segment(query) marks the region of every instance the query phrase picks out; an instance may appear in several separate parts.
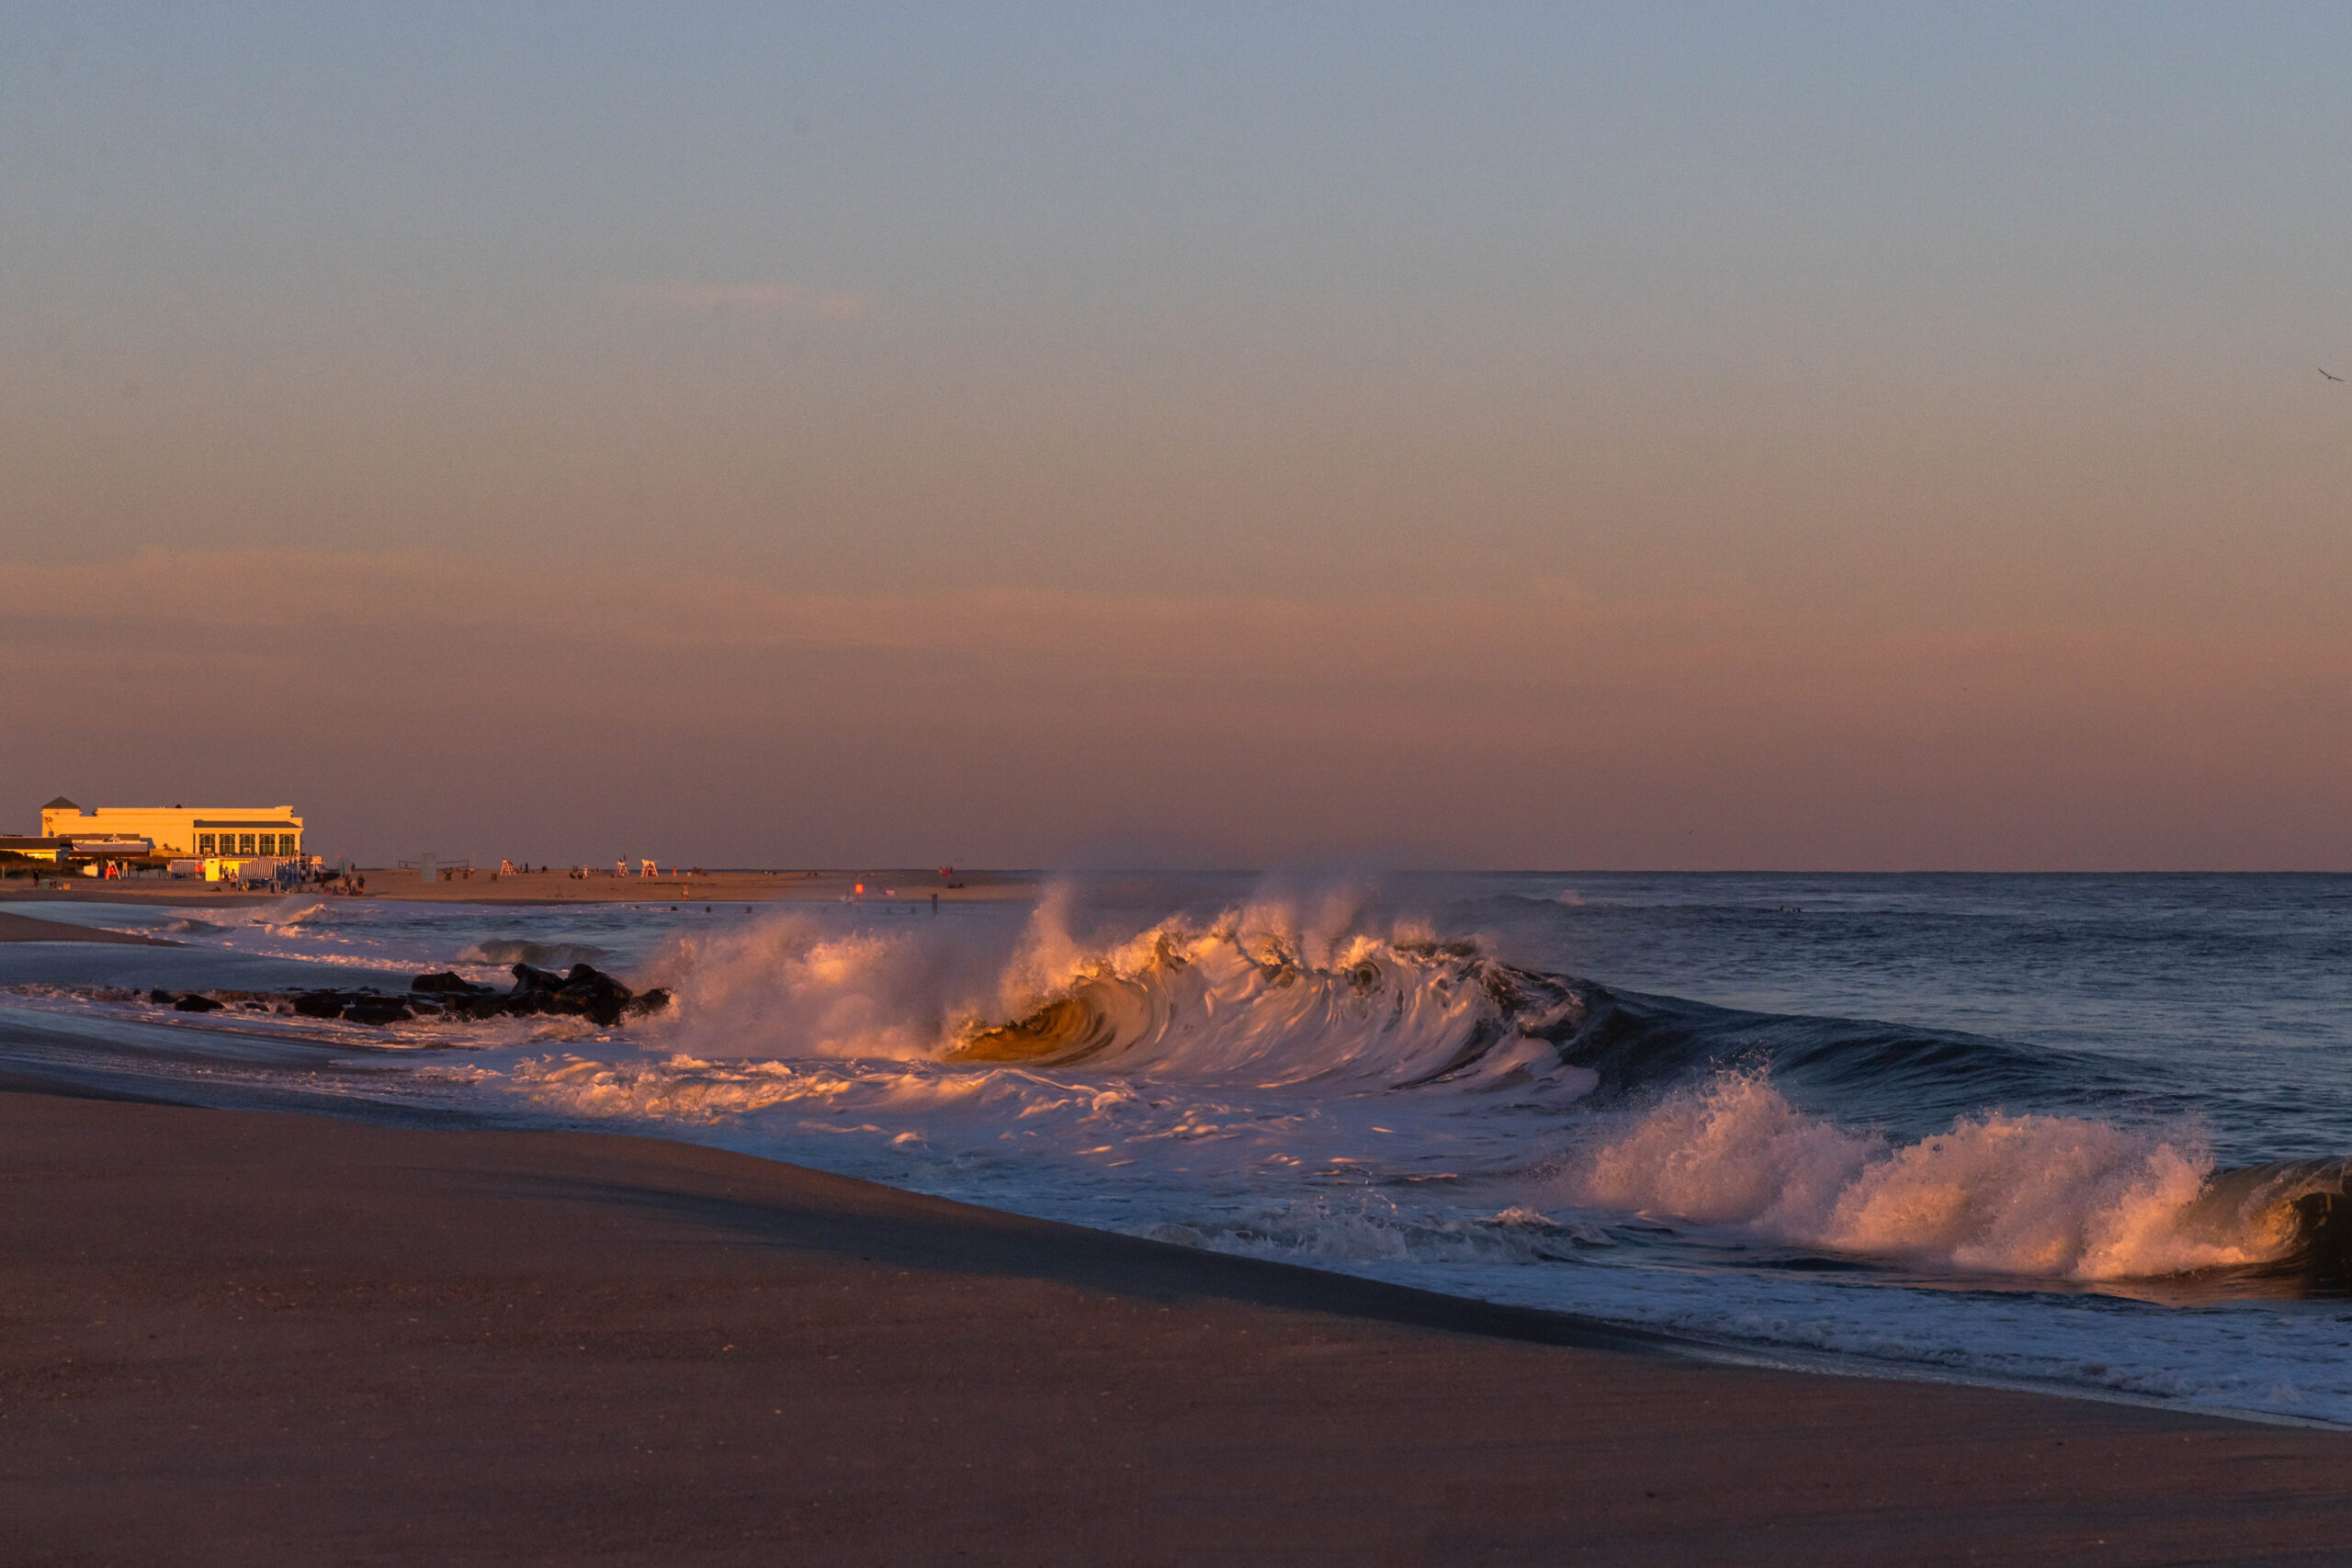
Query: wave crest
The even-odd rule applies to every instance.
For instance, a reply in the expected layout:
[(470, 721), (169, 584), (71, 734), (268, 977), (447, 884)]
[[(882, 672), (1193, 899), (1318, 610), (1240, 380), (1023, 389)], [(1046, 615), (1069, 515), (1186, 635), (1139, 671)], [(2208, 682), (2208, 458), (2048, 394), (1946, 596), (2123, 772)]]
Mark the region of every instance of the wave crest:
[(1340, 1079), (1412, 1088), (1442, 1080), (1494, 1086), (1547, 1079), (1582, 1092), (1599, 1081), (1596, 1073), (1566, 1063), (1557, 1045), (1587, 1017), (1590, 998), (1573, 983), (1502, 965), (1471, 942), (1440, 942), (1412, 930), (1384, 937), (1360, 932), (1314, 945), (1297, 932), (1244, 909), (1202, 925), (1165, 921), (1116, 949), (1080, 963), (1057, 991), (1010, 1021), (968, 1020), (943, 1052), (947, 1060), (1064, 1066), (1083, 1061), (1128, 1074), (1195, 1079), (1248, 1076), (1264, 1087)]
[(1558, 1045), (1584, 1021), (1599, 988), (1502, 965), (1472, 941), (1442, 942), (1410, 924), (1382, 933), (1357, 929), (1354, 910), (1333, 903), (1306, 918), (1284, 904), (1238, 908), (1201, 922), (1175, 918), (1089, 940), (1071, 933), (1066, 902), (1049, 897), (1018, 934), (993, 950), (968, 931), (842, 930), (802, 915), (742, 931), (682, 939), (658, 957), (650, 971), (680, 997), (680, 1043), (703, 1057), (765, 1051), (839, 1056), (925, 1057), (945, 1065), (1060, 1069), (1080, 1065), (1130, 1077), (1200, 1082), (1243, 1080), (1262, 1088), (1335, 1081), (1374, 1089), (1452, 1082), (1496, 1087), (1543, 1082), (1578, 1094), (1599, 1082), (1598, 1074), (1566, 1061)]
[[(2196, 1128), (2134, 1128), (2087, 1116), (1984, 1110), (2036, 1092), (2101, 1087), (2111, 1066), (1996, 1041), (1874, 1023), (1740, 1012), (1514, 967), (1476, 939), (1442, 939), (1409, 922), (1376, 931), (1341, 900), (1313, 910), (1266, 903), (1081, 936), (1061, 900), (1047, 899), (1023, 927), (845, 927), (806, 913), (675, 941), (648, 976), (678, 994), (676, 1018), (647, 1032), (675, 1055), (666, 1066), (574, 1064), (541, 1071), (531, 1092), (584, 1111), (696, 1120), (782, 1110), (788, 1101), (862, 1106), (854, 1129), (954, 1143), (1021, 1140), (1037, 1154), (1090, 1160), (1268, 1161), (1374, 1181), (1423, 1179), (1420, 1167), (1371, 1156), (1396, 1116), (1432, 1115), (1430, 1148), (1517, 1202), (1539, 1190), (1588, 1213), (1646, 1214), (1738, 1233), (1741, 1241), (1950, 1274), (2087, 1281), (2288, 1270), (2352, 1281), (2352, 1216), (2343, 1161), (2222, 1173)], [(1461, 1099), (1495, 1090), (1494, 1119), (1460, 1123)]]
[(1728, 1072), (1668, 1096), (1569, 1167), (1564, 1186), (1576, 1202), (1738, 1229), (1769, 1242), (1966, 1272), (2098, 1281), (2278, 1264), (2307, 1246), (2307, 1228), (2294, 1203), (2312, 1189), (2276, 1180), (2235, 1187), (2215, 1180), (2211, 1152), (2193, 1132), (2132, 1131), (2084, 1118), (1990, 1112), (1957, 1119), (1949, 1131), (1904, 1144), (1800, 1111), (1761, 1074)]

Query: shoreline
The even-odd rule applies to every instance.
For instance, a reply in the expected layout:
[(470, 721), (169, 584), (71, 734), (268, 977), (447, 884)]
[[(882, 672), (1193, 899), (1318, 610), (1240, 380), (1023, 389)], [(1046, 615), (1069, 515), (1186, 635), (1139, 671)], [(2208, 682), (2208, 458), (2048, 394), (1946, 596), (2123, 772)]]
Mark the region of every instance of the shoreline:
[(680, 874), (674, 868), (650, 878), (596, 870), (578, 881), (560, 872), (488, 873), (424, 885), (414, 869), (362, 867), (356, 872), (368, 885), (365, 895), (329, 894), (313, 887), (288, 894), (205, 890), (208, 885), (189, 881), (70, 878), (62, 890), (0, 882), (0, 902), (116, 902), (169, 907), (218, 907), (276, 902), (288, 896), (522, 907), (611, 904), (844, 903), (928, 906), (934, 893), (942, 904), (1020, 902), (1035, 899), (1045, 881), (1034, 874), (981, 871), (957, 873), (951, 886), (934, 871), (733, 871)]
[(88, 942), (159, 947), (178, 947), (185, 944), (164, 939), (117, 931), (48, 920), (0, 910), (0, 943), (34, 942)]
[(2248, 1561), (2336, 1551), (2352, 1516), (2338, 1482), (2346, 1434), (2042, 1393), (1701, 1361), (1638, 1331), (1037, 1221), (686, 1144), (603, 1133), (421, 1130), (306, 1114), (188, 1108), (0, 1074), (0, 1126), (17, 1200), (0, 1214), (0, 1292), (19, 1332), (0, 1338), (0, 1517), (17, 1557), (537, 1561)]

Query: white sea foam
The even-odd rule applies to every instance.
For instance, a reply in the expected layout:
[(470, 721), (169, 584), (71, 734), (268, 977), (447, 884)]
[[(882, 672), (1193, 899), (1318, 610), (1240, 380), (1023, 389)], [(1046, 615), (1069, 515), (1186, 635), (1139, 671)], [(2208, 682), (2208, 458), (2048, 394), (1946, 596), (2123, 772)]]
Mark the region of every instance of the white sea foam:
[[(1403, 1169), (1379, 1158), (1364, 1096), (1405, 1091), (1386, 1119), (1415, 1127), (1417, 1153), (1443, 1146), (1486, 1172), (1527, 1166), (1540, 1150), (1559, 1163), (1523, 1197), (1733, 1230), (1764, 1242), (1966, 1273), (2086, 1280), (2156, 1276), (2268, 1261), (2294, 1240), (2292, 1218), (2276, 1203), (2220, 1226), (2197, 1207), (2214, 1167), (2195, 1132), (2128, 1130), (2084, 1118), (1986, 1113), (1906, 1145), (1800, 1110), (1761, 1072), (1726, 1072), (1673, 1089), (1643, 1110), (1568, 1122), (1556, 1116), (1598, 1081), (1498, 1007), (1476, 946), (1435, 944), (1419, 930), (1365, 932), (1353, 908), (1335, 899), (1304, 919), (1294, 905), (1249, 906), (1205, 922), (1162, 921), (1102, 941), (1073, 936), (1066, 904), (1049, 898), (1013, 942), (979, 944), (933, 929), (843, 931), (809, 917), (784, 917), (724, 933), (674, 940), (650, 965), (679, 996), (675, 1019), (650, 1032), (673, 1051), (666, 1061), (544, 1063), (521, 1072), (518, 1086), (574, 1113), (713, 1119), (807, 1100), (851, 1101), (928, 1144), (932, 1115), (1012, 1114), (1027, 1135), (1063, 1121), (1081, 1143), (1115, 1132), (1140, 1159), (1149, 1140), (1201, 1140), (1247, 1126), (1247, 1157), (1318, 1168), (1340, 1161), (1374, 1179)], [(1498, 1082), (1540, 1089), (1555, 1119), (1540, 1133), (1512, 1110), (1481, 1118), (1462, 1100)], [(993, 1025), (1043, 1008), (1048, 1020), (994, 1051)], [(1109, 1114), (1142, 1097), (1171, 1114)], [(1308, 1130), (1339, 1132), (1343, 1146), (1317, 1146)], [(1076, 1002), (1071, 1022), (1049, 1010)]]
[(231, 923), (241, 923), (273, 931), (289, 931), (327, 912), (327, 905), (323, 900), (292, 894), (266, 905), (237, 908), (227, 912), (233, 918)]
[(1670, 1094), (1617, 1134), (1571, 1160), (1558, 1190), (1575, 1203), (1738, 1228), (1765, 1240), (1965, 1272), (2086, 1280), (2142, 1278), (2270, 1261), (2295, 1240), (2291, 1216), (2276, 1204), (2219, 1235), (2198, 1204), (2214, 1168), (2210, 1150), (2193, 1131), (2131, 1131), (2081, 1118), (1992, 1113), (1959, 1120), (1948, 1132), (1904, 1145), (1800, 1111), (1761, 1074), (1728, 1072)]
[(893, 931), (847, 928), (819, 916), (786, 912), (736, 928), (675, 935), (655, 951), (641, 974), (647, 983), (668, 987), (676, 998), (673, 1012), (652, 1027), (657, 1037), (695, 1056), (737, 1058), (761, 1055), (912, 1058), (934, 1056), (956, 1021), (985, 1002), (1005, 958), (964, 932), (945, 934), (931, 923)]
[[(1031, 913), (979, 908), (889, 924), (839, 908), (691, 919), (677, 911), (486, 910), (337, 901), (188, 935), (233, 953), (412, 971), (504, 956), (503, 942), (605, 950), (634, 981), (674, 986), (674, 1012), (610, 1032), (578, 1020), (322, 1033), (340, 1047), (459, 1043), (474, 1049), (417, 1067), (418, 1095), (693, 1139), (1076, 1223), (1738, 1341), (2352, 1421), (2352, 1379), (2329, 1311), (2176, 1310), (2055, 1290), (2264, 1261), (2285, 1244), (2279, 1189), (2215, 1203), (2212, 1156), (2194, 1127), (1976, 1111), (1919, 1137), (1822, 1113), (1824, 1091), (1754, 1071), (1690, 1073), (1679, 1055), (1634, 1062), (1652, 1076), (1628, 1096), (1594, 1097), (1597, 1074), (1561, 1055), (1577, 1022), (1577, 995), (1495, 969), (1491, 945), (1371, 915), (1361, 897), (1238, 901), (1222, 913), (1107, 924), (1065, 896)], [(40, 1012), (87, 1008), (127, 1028), (156, 1010), (130, 997), (25, 996)], [(1881, 1266), (1844, 1275), (1777, 1269), (1790, 1251)], [(2003, 1294), (1890, 1287), (1905, 1278), (2031, 1287)], [(403, 1092), (379, 1069), (351, 1081), (378, 1095)], [(1527, 897), (1549, 902), (1559, 883), (1529, 879)], [(170, 1031), (176, 1052), (201, 1029), (183, 1021)], [(248, 1031), (301, 1022), (254, 1014)]]
[[(1563, 1062), (1549, 1043), (1522, 1036), (1486, 987), (1488, 961), (1470, 944), (1437, 945), (1421, 928), (1362, 931), (1353, 904), (1336, 897), (1307, 912), (1287, 904), (1249, 905), (1204, 922), (1168, 919), (1103, 939), (1073, 935), (1066, 899), (1049, 897), (1011, 941), (922, 924), (902, 930), (842, 929), (809, 916), (781, 916), (730, 931), (677, 937), (652, 956), (645, 976), (673, 990), (677, 1007), (655, 1036), (701, 1059), (763, 1055), (942, 1060), (1098, 1061), (1128, 1079), (1387, 1088), (1442, 1074), (1460, 1084), (1499, 1085), (1542, 1078), (1563, 1100), (1590, 1090), (1598, 1076)], [(1040, 1010), (1059, 1005), (1069, 1015), (1039, 1023)]]

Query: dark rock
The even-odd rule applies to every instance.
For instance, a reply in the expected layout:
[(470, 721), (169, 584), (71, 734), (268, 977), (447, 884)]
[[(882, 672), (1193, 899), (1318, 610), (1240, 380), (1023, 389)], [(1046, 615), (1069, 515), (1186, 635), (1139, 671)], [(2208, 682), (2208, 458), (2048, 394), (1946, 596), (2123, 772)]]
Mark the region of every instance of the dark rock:
[(175, 1010), (186, 1012), (207, 1012), (222, 1010), (224, 1003), (198, 994), (189, 993), (179, 998), (174, 1005)]
[(514, 996), (519, 997), (526, 993), (543, 993), (551, 994), (560, 991), (566, 983), (565, 978), (547, 970), (537, 968), (526, 964), (516, 963), (510, 971), (515, 977)]
[(617, 1021), (634, 994), (618, 981), (585, 964), (576, 964), (563, 976), (519, 962), (511, 968), (516, 981), (514, 990), (502, 999), (502, 1010), (513, 1016), (556, 1014), (586, 1016), (605, 1026)]
[[(407, 993), (389, 997), (371, 987), (293, 993), (229, 993), (232, 1000), (250, 1000), (263, 1007), (315, 1019), (336, 1019), (376, 1026), (418, 1018), (481, 1021), (503, 1017), (581, 1016), (607, 1028), (626, 1019), (662, 1011), (673, 1004), (668, 989), (651, 989), (640, 995), (615, 977), (582, 963), (561, 975), (519, 963), (512, 967), (516, 985), (503, 995), (447, 972), (417, 976)], [(177, 1004), (187, 1010), (212, 1010), (222, 1004), (209, 998), (193, 997)], [(157, 1000), (171, 1001), (171, 992), (156, 992)]]
[(567, 975), (557, 998), (565, 1010), (586, 1014), (601, 1026), (608, 1027), (618, 1021), (634, 996), (630, 988), (591, 965), (576, 964)]
[(173, 993), (159, 988), (151, 990), (148, 996), (149, 1003), (160, 1005), (172, 1004), (175, 999)]

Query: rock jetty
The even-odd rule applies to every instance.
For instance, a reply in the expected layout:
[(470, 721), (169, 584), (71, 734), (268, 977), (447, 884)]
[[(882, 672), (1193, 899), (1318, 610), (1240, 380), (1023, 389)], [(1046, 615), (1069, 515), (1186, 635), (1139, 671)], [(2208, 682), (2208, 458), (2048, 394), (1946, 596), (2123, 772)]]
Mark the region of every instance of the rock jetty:
[(229, 992), (175, 994), (160, 990), (150, 992), (150, 1001), (183, 1011), (211, 1011), (237, 1002), (255, 1010), (288, 1011), (308, 1018), (349, 1021), (380, 1027), (401, 1021), (443, 1018), (470, 1020), (547, 1015), (582, 1016), (607, 1028), (626, 1019), (657, 1013), (671, 1005), (671, 992), (658, 987), (639, 992), (594, 966), (580, 963), (562, 975), (518, 963), (512, 967), (514, 986), (504, 993), (447, 971), (415, 976), (406, 994), (387, 993), (374, 988), (313, 990), (296, 993)]

